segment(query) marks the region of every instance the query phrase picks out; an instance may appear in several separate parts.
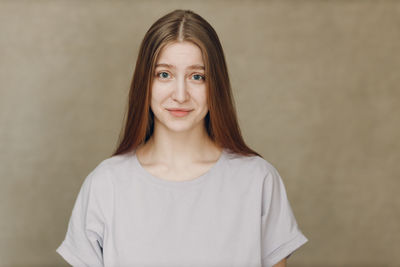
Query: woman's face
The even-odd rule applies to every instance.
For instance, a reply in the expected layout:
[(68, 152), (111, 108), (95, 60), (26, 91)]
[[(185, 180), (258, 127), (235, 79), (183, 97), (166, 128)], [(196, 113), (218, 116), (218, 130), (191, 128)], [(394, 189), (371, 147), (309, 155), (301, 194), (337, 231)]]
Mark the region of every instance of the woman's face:
[[(200, 48), (196, 45), (190, 42), (185, 41), (183, 42), (174, 42), (166, 45), (162, 50), (156, 63), (154, 76), (153, 77), (151, 107), (155, 117), (153, 122), (159, 127), (163, 127), (171, 131), (185, 131), (194, 129), (204, 127), (203, 120), (208, 111), (206, 96), (206, 88), (204, 64)], [(175, 109), (186, 110), (184, 111), (171, 111)]]

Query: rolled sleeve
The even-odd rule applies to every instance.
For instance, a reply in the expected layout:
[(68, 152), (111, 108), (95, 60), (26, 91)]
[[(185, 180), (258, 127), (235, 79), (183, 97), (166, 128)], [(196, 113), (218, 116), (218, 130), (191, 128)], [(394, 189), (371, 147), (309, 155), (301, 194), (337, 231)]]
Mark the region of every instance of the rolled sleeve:
[(69, 220), (67, 232), (65, 238), (61, 244), (56, 250), (67, 262), (73, 266), (82, 267), (90, 266), (91, 267), (104, 266), (103, 259), (103, 244), (106, 228), (106, 214), (104, 202), (105, 196), (110, 189), (108, 182), (108, 178), (104, 169), (98, 166), (87, 176), (82, 185), (74, 205), (71, 216)]
[(270, 267), (282, 260), (282, 259), (290, 257), (297, 249), (308, 241), (299, 228), (288, 200), (285, 187), (281, 178), (277, 170), (270, 164), (270, 172), (266, 175), (263, 186), (263, 203), (261, 221), (262, 236), (261, 240), (262, 252), (262, 267)]

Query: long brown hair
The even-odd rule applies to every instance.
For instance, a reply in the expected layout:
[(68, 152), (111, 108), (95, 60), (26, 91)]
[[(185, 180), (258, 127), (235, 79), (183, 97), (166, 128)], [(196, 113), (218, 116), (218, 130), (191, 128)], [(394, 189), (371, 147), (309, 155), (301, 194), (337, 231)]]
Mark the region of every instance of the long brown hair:
[(239, 126), (224, 54), (223, 50), (216, 32), (208, 22), (197, 14), (190, 10), (175, 10), (165, 15), (156, 21), (146, 33), (140, 47), (135, 69), (130, 88), (127, 114), (125, 114), (125, 127), (121, 131), (117, 148), (112, 156), (126, 153), (135, 149), (141, 144), (146, 142), (151, 137), (154, 127), (154, 115), (150, 108), (151, 92), (154, 68), (161, 50), (167, 44), (171, 42), (189, 41), (195, 44), (201, 49), (205, 66), (205, 74), (207, 86), (207, 96), (208, 112), (204, 119), (204, 125), (209, 136), (218, 146), (226, 148), (232, 152), (247, 156), (254, 155), (262, 156), (245, 144)]

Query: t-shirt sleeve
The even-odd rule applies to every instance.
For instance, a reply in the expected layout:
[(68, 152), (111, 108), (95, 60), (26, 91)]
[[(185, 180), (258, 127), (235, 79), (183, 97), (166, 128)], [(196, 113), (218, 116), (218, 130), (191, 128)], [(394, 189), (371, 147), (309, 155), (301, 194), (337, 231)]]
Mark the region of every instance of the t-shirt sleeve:
[(88, 266), (92, 267), (103, 266), (103, 242), (106, 230), (107, 210), (107, 206), (106, 201), (109, 201), (110, 190), (111, 190), (106, 170), (99, 165), (86, 177), (81, 187), (75, 202), (69, 222), (67, 232), (65, 238), (56, 251), (70, 264), (75, 267), (84, 267)]
[(262, 253), (262, 267), (270, 267), (293, 254), (293, 252), (309, 240), (301, 233), (288, 200), (284, 184), (277, 170), (272, 165), (268, 164), (269, 168), (269, 171), (264, 180), (263, 189), (263, 197), (261, 223), (262, 235), (261, 239)]

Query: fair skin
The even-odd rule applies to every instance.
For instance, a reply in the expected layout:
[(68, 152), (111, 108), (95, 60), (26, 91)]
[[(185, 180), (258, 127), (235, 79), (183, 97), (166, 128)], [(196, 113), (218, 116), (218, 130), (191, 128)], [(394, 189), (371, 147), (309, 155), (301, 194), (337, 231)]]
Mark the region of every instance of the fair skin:
[[(213, 143), (209, 137), (204, 126), (204, 118), (208, 111), (204, 64), (200, 48), (190, 41), (168, 43), (162, 50), (156, 64), (152, 87), (151, 108), (154, 114), (154, 132), (149, 141), (137, 148), (137, 156), (140, 162), (151, 174), (162, 179), (179, 181), (195, 179), (210, 169), (215, 162), (219, 159), (222, 149)], [(191, 110), (186, 116), (176, 117), (168, 110), (173, 108), (178, 108)]]
[(275, 267), (286, 267), (286, 258), (282, 260), (281, 261), (274, 265), (272, 266)]
[[(136, 149), (137, 157), (141, 164), (153, 175), (162, 179), (180, 181), (193, 179), (208, 171), (219, 158), (221, 153), (221, 148), (215, 145), (209, 137), (204, 126), (204, 118), (208, 111), (206, 98), (207, 94), (204, 66), (201, 50), (193, 43), (184, 41), (172, 43), (163, 48), (156, 64), (152, 88), (151, 108), (154, 114), (154, 131), (150, 140)], [(179, 108), (191, 110), (186, 116), (180, 117), (173, 116), (168, 109)], [(286, 258), (273, 266), (275, 267), (286, 267)]]

